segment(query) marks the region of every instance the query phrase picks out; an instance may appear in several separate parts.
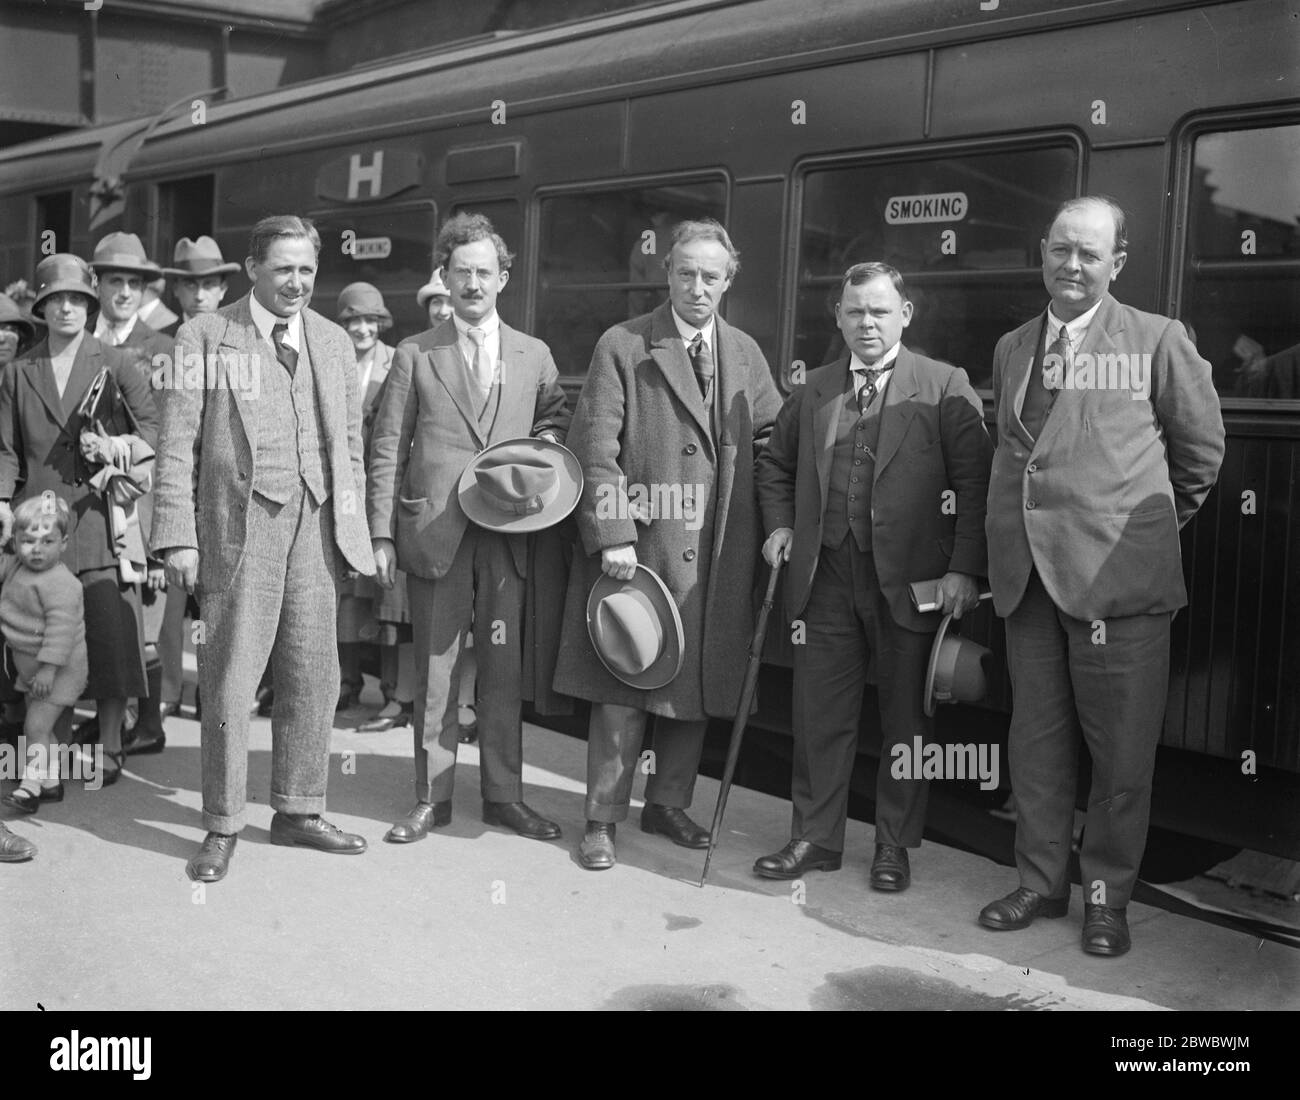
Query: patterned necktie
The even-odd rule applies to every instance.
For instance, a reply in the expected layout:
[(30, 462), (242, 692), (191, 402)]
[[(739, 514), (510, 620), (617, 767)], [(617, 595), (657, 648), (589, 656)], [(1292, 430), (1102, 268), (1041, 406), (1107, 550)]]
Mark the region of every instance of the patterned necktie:
[(490, 357), (485, 345), (486, 334), (484, 330), (477, 328), (469, 328), (468, 335), (474, 346), (474, 353), (471, 368), (471, 372), (481, 391), (486, 394), (491, 388), (493, 380)]
[(871, 405), (875, 397), (879, 378), (883, 371), (879, 369), (868, 369), (853, 372), (864, 381), (857, 391), (857, 399), (860, 415), (864, 415), (867, 410)]
[(292, 377), (295, 373), (298, 357), (298, 352), (286, 343), (288, 324), (284, 322), (279, 322), (273, 325), (272, 338), (276, 351), (277, 359)]
[(1073, 360), (1072, 349), (1066, 326), (1062, 324), (1056, 337), (1045, 353), (1042, 375), (1042, 382), (1045, 388), (1051, 392), (1053, 399), (1063, 386), (1066, 375), (1071, 370)]
[(707, 402), (714, 376), (714, 360), (709, 346), (704, 340), (701, 332), (697, 332), (689, 347), (690, 356), (702, 396)]

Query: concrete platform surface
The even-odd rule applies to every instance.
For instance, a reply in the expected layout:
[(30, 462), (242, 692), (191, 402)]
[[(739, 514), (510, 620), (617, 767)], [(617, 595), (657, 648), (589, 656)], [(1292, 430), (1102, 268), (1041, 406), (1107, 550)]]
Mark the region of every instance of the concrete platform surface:
[[(253, 719), (249, 819), (225, 882), (203, 888), (187, 880), (184, 864), (201, 839), (197, 722), (172, 718), (163, 755), (132, 758), (120, 784), (94, 793), (69, 783), (67, 799), (29, 818), (4, 809), (5, 823), (40, 847), (34, 862), (0, 866), (0, 1008), (7, 1009), (550, 1009), (1292, 1009), (1300, 1007), (1300, 951), (1138, 905), (1129, 910), (1135, 949), (1121, 960), (1089, 957), (1078, 948), (1083, 905), (1076, 889), (1069, 916), (1016, 933), (987, 933), (974, 920), (982, 905), (1015, 887), (1014, 871), (930, 842), (913, 854), (913, 887), (899, 896), (874, 893), (865, 885), (873, 841), (871, 827), (851, 822), (844, 870), (785, 884), (753, 878), (752, 861), (788, 840), (789, 805), (768, 796), (735, 788), (707, 887), (696, 887), (703, 856), (639, 832), (637, 808), (618, 834), (619, 865), (601, 874), (582, 871), (572, 855), (581, 836), (585, 744), (531, 725), (525, 732), (527, 802), (562, 824), (563, 841), (539, 844), (481, 823), (477, 748), (462, 745), (452, 826), (414, 845), (385, 845), (382, 833), (413, 804), (410, 731), (367, 734), (341, 729), (334, 735), (328, 818), (370, 840), (367, 854), (342, 857), (269, 845), (270, 721)], [(701, 778), (692, 815), (708, 826), (718, 783)]]

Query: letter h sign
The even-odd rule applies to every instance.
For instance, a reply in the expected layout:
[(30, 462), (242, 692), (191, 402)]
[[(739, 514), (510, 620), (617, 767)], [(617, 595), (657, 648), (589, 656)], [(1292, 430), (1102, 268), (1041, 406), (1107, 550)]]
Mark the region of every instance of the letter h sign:
[(360, 154), (351, 154), (349, 165), (347, 199), (353, 201), (361, 198), (360, 191), (363, 182), (368, 188), (367, 198), (377, 198), (382, 196), (383, 150), (376, 150), (369, 164), (363, 166)]

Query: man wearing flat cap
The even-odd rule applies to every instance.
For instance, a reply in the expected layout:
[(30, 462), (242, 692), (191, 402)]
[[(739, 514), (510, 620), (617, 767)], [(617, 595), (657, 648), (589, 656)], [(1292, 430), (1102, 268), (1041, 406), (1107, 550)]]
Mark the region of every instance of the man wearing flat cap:
[(512, 256), (486, 216), (462, 212), (443, 225), (435, 245), (435, 261), (443, 263), (455, 316), (397, 348), (373, 430), (368, 481), (368, 512), (379, 582), (390, 587), (396, 567), (405, 570), (416, 654), (414, 745), (417, 804), (386, 835), (388, 842), (409, 843), (450, 822), (459, 730), (456, 692), (470, 629), (475, 630), (481, 702), (478, 717), (484, 821), (539, 840), (558, 838), (560, 829), (523, 803), (521, 702), (522, 618), (527, 557), (525, 532), (562, 518), (577, 497), (557, 453), (571, 419), (547, 345), (504, 325), (496, 311), (496, 298), (507, 283)]
[[(753, 456), (765, 443), (782, 401), (757, 343), (716, 314), (737, 270), (739, 257), (723, 225), (707, 219), (677, 224), (667, 256), (669, 303), (606, 331), (595, 348), (568, 442), (583, 465), (585, 488), (577, 516), (581, 542), (570, 576), (554, 689), (592, 702), (588, 747), (586, 831), (578, 857), (592, 871), (614, 866), (616, 824), (626, 819), (647, 718), (654, 714), (653, 768), (649, 770), (640, 828), (688, 848), (707, 848), (708, 834), (688, 817), (708, 719), (734, 717), (739, 703), (753, 621), (751, 592), (760, 533), (753, 478)], [(667, 683), (630, 677), (594, 648), (588, 625), (589, 596), (601, 575), (632, 582), (641, 566), (657, 574), (678, 606), (684, 638), (680, 669)]]

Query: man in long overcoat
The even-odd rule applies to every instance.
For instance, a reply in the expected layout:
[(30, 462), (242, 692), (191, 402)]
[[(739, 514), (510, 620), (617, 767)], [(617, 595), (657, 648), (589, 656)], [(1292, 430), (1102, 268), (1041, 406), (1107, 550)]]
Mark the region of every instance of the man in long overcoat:
[[(640, 827), (691, 849), (707, 846), (708, 834), (687, 817), (708, 718), (735, 715), (753, 626), (751, 591), (760, 533), (753, 478), (754, 451), (764, 445), (782, 401), (756, 342), (715, 314), (737, 270), (738, 256), (723, 226), (708, 219), (678, 224), (667, 260), (670, 301), (652, 312), (610, 328), (597, 344), (567, 442), (584, 466), (585, 487), (577, 518), (582, 544), (570, 576), (555, 690), (591, 701), (586, 808), (587, 827), (579, 859), (590, 870), (613, 866), (615, 823), (626, 819), (647, 716), (655, 714), (654, 749)], [(597, 656), (587, 631), (587, 597), (602, 572), (618, 580), (631, 580), (638, 562), (657, 573), (679, 608), (684, 637), (682, 669), (670, 683), (653, 691), (632, 687), (610, 674)]]

